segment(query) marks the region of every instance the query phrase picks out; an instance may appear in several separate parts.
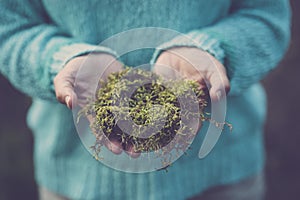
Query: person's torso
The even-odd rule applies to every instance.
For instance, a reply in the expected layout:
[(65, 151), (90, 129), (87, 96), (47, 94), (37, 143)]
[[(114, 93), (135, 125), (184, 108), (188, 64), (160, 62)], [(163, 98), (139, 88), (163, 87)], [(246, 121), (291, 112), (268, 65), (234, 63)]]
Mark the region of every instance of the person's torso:
[(118, 1), (104, 0), (88, 0), (84, 1), (78, 0), (71, 1), (51, 0), (42, 0), (45, 8), (51, 20), (67, 33), (88, 43), (98, 43), (114, 34), (134, 28), (147, 27), (160, 27), (173, 29), (184, 33), (194, 29), (198, 29), (210, 25), (214, 23), (228, 14), (231, 4), (231, 0), (222, 0), (217, 3), (212, 1), (198, 0), (184, 1), (175, 3), (174, 0), (147, 0), (143, 1), (135, 0)]
[[(91, 0), (83, 1), (77, 0), (70, 2), (71, 1), (48, 0), (43, 0), (44, 6), (52, 23), (56, 24), (62, 31), (76, 39), (80, 42), (85, 42), (98, 45), (106, 39), (116, 34), (136, 28), (153, 27), (165, 28), (177, 31), (181, 33), (186, 33), (192, 30), (199, 29), (213, 24), (228, 14), (230, 9), (231, 1), (227, 0), (218, 1), (218, 3), (210, 1), (196, 0), (177, 2), (170, 0), (147, 0), (143, 1), (133, 0), (122, 1), (98, 0)], [(154, 49), (142, 48), (123, 55), (121, 59), (126, 65), (135, 66), (149, 63)], [(131, 40), (126, 43), (122, 43), (125, 45), (129, 43), (137, 43), (141, 40), (148, 40), (147, 36), (141, 34), (137, 37), (132, 36), (137, 40)], [(119, 46), (114, 49), (118, 54), (120, 49), (124, 50), (127, 46)], [(158, 33), (156, 37), (160, 40), (169, 33), (164, 34)], [(106, 46), (111, 48), (111, 44)], [(150, 40), (156, 40), (154, 37)]]

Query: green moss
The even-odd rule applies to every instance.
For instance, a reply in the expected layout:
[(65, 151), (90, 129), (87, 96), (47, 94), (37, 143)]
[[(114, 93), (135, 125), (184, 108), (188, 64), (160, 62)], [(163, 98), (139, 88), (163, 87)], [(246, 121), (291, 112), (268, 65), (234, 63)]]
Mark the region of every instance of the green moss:
[[(197, 81), (185, 80), (170, 80), (166, 82), (162, 78), (151, 72), (139, 69), (127, 68), (125, 70), (109, 75), (106, 82), (100, 81), (97, 93), (96, 100), (87, 105), (80, 111), (79, 116), (86, 115), (92, 115), (95, 121), (91, 124), (96, 140), (95, 144), (92, 148), (97, 159), (102, 145), (105, 140), (111, 140), (118, 141), (122, 144), (123, 149), (127, 149), (129, 145), (133, 146), (136, 152), (150, 152), (159, 150), (171, 143), (176, 135), (176, 145), (170, 145), (177, 150), (185, 150), (188, 145), (187, 141), (196, 134), (197, 130), (192, 130), (191, 126), (182, 120), (183, 115), (188, 119), (198, 119), (200, 122), (208, 119), (203, 111), (207, 104), (207, 96), (206, 92), (200, 89)], [(180, 104), (178, 96), (196, 102), (200, 110), (188, 108), (189, 104)], [(129, 135), (120, 124), (126, 125), (124, 127), (130, 131)], [(169, 148), (166, 153), (172, 150)]]

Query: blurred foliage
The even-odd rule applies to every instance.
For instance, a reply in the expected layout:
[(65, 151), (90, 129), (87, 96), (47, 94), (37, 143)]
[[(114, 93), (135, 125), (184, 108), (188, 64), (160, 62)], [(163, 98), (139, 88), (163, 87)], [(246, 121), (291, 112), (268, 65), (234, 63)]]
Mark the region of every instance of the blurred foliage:
[[(280, 63), (279, 67), (270, 74), (263, 82), (268, 94), (268, 115), (265, 138), (266, 138), (267, 161), (266, 172), (268, 190), (267, 197), (268, 200), (281, 200), (283, 199), (296, 200), (300, 199), (300, 192), (299, 188), (300, 182), (300, 157), (298, 151), (300, 136), (300, 123), (298, 114), (300, 113), (300, 86), (298, 82), (300, 71), (299, 65), (300, 61), (300, 13), (296, 11), (300, 6), (300, 1), (292, 0), (292, 7), (294, 11), (292, 32), (293, 34), (290, 48), (284, 60)], [(33, 176), (33, 160), (32, 156), (33, 146), (33, 139), (29, 129), (26, 126), (25, 120), (27, 111), (30, 104), (30, 99), (17, 91), (0, 75), (0, 91), (1, 95), (0, 102), (0, 200), (13, 200), (22, 198), (34, 200), (37, 199), (37, 189)]]

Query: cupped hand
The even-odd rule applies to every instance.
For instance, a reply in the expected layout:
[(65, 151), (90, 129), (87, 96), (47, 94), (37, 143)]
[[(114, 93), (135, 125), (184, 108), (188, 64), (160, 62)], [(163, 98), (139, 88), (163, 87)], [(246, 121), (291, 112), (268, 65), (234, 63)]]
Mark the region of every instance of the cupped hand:
[(171, 76), (176, 76), (174, 73), (175, 70), (182, 77), (186, 79), (195, 80), (199, 83), (201, 88), (208, 88), (210, 96), (212, 101), (218, 101), (228, 93), (230, 86), (225, 67), (214, 57), (210, 54), (198, 48), (192, 47), (175, 47), (162, 52), (158, 58), (155, 64), (154, 68), (154, 72), (161, 75), (164, 77), (174, 78)]
[[(96, 92), (99, 86), (99, 80), (101, 79), (105, 81), (108, 76), (112, 73), (117, 72), (123, 70), (124, 65), (120, 62), (113, 56), (109, 54), (103, 53), (95, 53), (92, 54), (76, 57), (69, 61), (62, 70), (58, 73), (54, 79), (54, 84), (56, 96), (57, 100), (61, 103), (66, 105), (70, 109), (77, 106), (84, 107), (88, 103), (93, 100), (96, 96)], [(120, 142), (107, 140), (104, 145), (111, 151), (116, 154), (121, 154), (123, 149), (122, 148), (122, 144), (118, 143)], [(140, 154), (133, 152), (133, 148), (129, 147), (124, 151), (132, 157), (138, 157)], [(94, 118), (90, 115), (86, 117), (90, 123), (93, 124)]]
[(73, 107), (78, 106), (82, 107), (86, 105), (90, 99), (94, 99), (98, 85), (100, 79), (106, 79), (108, 75), (114, 72), (121, 71), (123, 68), (123, 64), (117, 61), (115, 57), (109, 54), (103, 53), (97, 53), (76, 57), (70, 60), (65, 66), (56, 76), (54, 79), (54, 84), (56, 97), (60, 103), (66, 104), (68, 108), (72, 109)]

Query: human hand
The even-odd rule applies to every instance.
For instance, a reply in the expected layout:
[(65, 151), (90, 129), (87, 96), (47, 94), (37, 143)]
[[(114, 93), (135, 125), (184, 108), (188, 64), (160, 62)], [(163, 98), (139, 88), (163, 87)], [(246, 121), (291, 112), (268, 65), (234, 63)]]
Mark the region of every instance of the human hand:
[[(55, 89), (56, 97), (60, 103), (65, 104), (70, 110), (76, 106), (83, 107), (96, 97), (96, 92), (99, 86), (98, 85), (100, 78), (106, 80), (109, 74), (122, 70), (124, 65), (118, 61), (112, 55), (103, 53), (97, 53), (88, 55), (76, 57), (68, 62), (65, 66), (57, 75), (54, 79), (54, 85)], [(107, 139), (104, 144), (109, 150), (116, 154), (121, 154), (123, 150), (122, 149), (122, 145), (117, 141), (111, 141)], [(139, 154), (133, 152), (132, 148), (129, 147), (126, 151), (131, 157), (137, 157)], [(90, 124), (93, 124), (94, 118), (91, 114), (86, 117)]]
[(97, 90), (99, 81), (101, 78), (105, 80), (111, 73), (119, 71), (123, 69), (123, 64), (116, 60), (112, 55), (104, 53), (96, 53), (93, 54), (76, 57), (69, 61), (62, 70), (58, 73), (54, 79), (54, 84), (56, 96), (57, 100), (61, 103), (66, 105), (69, 109), (71, 109), (76, 106), (82, 107), (86, 105), (89, 102), (87, 101), (95, 98), (96, 90)]
[(218, 60), (208, 53), (204, 51), (194, 47), (176, 47), (167, 50), (161, 53), (156, 62), (154, 68), (154, 72), (161, 75), (164, 77), (174, 78), (171, 76), (175, 76), (173, 69), (178, 72), (181, 77), (192, 80), (196, 80), (200, 85), (200, 87), (204, 89), (207, 88), (209, 92), (212, 101), (218, 101), (228, 93), (230, 86), (228, 78), (226, 74), (226, 69)]

